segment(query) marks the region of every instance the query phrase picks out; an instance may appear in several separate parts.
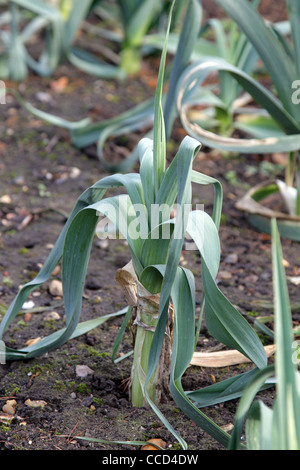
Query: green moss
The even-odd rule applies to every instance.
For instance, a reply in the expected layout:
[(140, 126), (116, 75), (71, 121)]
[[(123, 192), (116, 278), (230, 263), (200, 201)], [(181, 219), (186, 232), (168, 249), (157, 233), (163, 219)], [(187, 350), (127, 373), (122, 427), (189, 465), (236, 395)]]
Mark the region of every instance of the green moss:
[(77, 386), (77, 390), (79, 393), (86, 394), (91, 393), (91, 391), (88, 387), (87, 384), (83, 383), (81, 383)]
[(0, 429), (4, 432), (6, 433), (9, 432), (10, 428), (10, 427), (3, 424), (4, 425), (0, 425)]
[(54, 389), (58, 390), (63, 391), (66, 389), (66, 386), (64, 382), (60, 380), (56, 380), (54, 385)]
[(172, 412), (177, 414), (181, 412), (180, 411), (178, 408), (174, 408), (173, 407)]
[(71, 389), (74, 389), (76, 387), (76, 383), (75, 381), (71, 381), (67, 383), (67, 387)]
[(20, 249), (19, 248), (18, 253), (22, 255), (30, 253), (28, 252), (30, 251), (26, 248), (24, 247)]
[(93, 399), (93, 403), (94, 403), (99, 406), (103, 405), (105, 403), (105, 399), (104, 401), (103, 399), (94, 397)]
[(247, 314), (248, 315), (255, 318), (261, 315), (259, 314), (261, 313), (254, 311), (248, 311)]

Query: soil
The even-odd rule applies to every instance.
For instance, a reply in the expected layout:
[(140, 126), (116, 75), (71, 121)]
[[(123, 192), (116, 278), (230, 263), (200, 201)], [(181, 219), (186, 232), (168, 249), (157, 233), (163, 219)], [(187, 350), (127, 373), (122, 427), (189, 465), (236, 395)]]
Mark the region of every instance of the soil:
[[(123, 319), (120, 315), (41, 357), (24, 361), (13, 361), (0, 366), (0, 408), (10, 399), (16, 399), (16, 412), (10, 423), (0, 422), (0, 450), (80, 450), (137, 449), (133, 445), (113, 443), (161, 438), (171, 450), (180, 448), (178, 443), (151, 409), (133, 407), (129, 401), (128, 388), (132, 356), (115, 364), (111, 360), (113, 345)], [(94, 147), (79, 150), (72, 146), (68, 132), (38, 119), (22, 108), (12, 95), (8, 95), (6, 105), (0, 105), (1, 121), (0, 163), (1, 179), (0, 197), (9, 196), (0, 203), (0, 308), (3, 315), (21, 285), (34, 277), (45, 260), (77, 198), (86, 188), (108, 174), (97, 158)], [(257, 315), (272, 315), (272, 274), (270, 237), (253, 229), (244, 214), (235, 209), (235, 202), (253, 185), (275, 175), (283, 176), (282, 166), (277, 164), (280, 156), (262, 155), (229, 155), (203, 148), (195, 161), (195, 169), (219, 179), (223, 186), (224, 202), (220, 237), (222, 250), (219, 280), (219, 287), (229, 299), (252, 324)], [(50, 79), (31, 75), (24, 84), (6, 84), (18, 88), (24, 98), (34, 105), (66, 118), (78, 120), (87, 116), (96, 121), (110, 117), (153, 95), (158, 58), (146, 59), (139, 78), (129, 78), (123, 82), (97, 80), (66, 64), (62, 65)], [(126, 305), (123, 294), (115, 279), (116, 270), (129, 262), (128, 246), (121, 240), (112, 240), (106, 245), (95, 239), (92, 250), (85, 287), (81, 321), (116, 312)], [(60, 299), (49, 293), (49, 282), (30, 295), (35, 307), (41, 307), (39, 312), (21, 312), (5, 335), (6, 344), (14, 348), (20, 347), (28, 340), (44, 336), (64, 326), (64, 309)], [(225, 449), (187, 418), (171, 398), (160, 404), (160, 410), (192, 450), (221, 450)], [(222, 368), (188, 367), (182, 384), (186, 390), (195, 390), (253, 368), (253, 364)], [(233, 422), (238, 399), (202, 409), (204, 413), (219, 425), (229, 429)], [(143, 135), (144, 130), (122, 138), (109, 140), (105, 152), (108, 159), (115, 155), (122, 159)], [(282, 240), (287, 275), (300, 275), (300, 256), (298, 243)], [(203, 325), (197, 349), (205, 351), (221, 348)], [(168, 147), (170, 160), (185, 133), (177, 121)], [(295, 325), (299, 320), (299, 288), (289, 282), (289, 288)], [(195, 251), (184, 251), (182, 260), (197, 274), (200, 270), (200, 259)], [(194, 194), (209, 212), (212, 206), (212, 194), (208, 188)], [(127, 330), (118, 353), (122, 356), (131, 350), (131, 337)], [(274, 389), (259, 394), (266, 404), (273, 406)], [(92, 371), (85, 377), (79, 376), (75, 368), (80, 365), (88, 366)], [(201, 282), (197, 281), (196, 303), (198, 312), (201, 299)], [(102, 444), (78, 437), (103, 439), (112, 443)], [(39, 407), (28, 406), (28, 399), (41, 402)], [(61, 279), (61, 271), (55, 271), (51, 279)], [(54, 311), (59, 315), (49, 320), (48, 313)], [(259, 333), (266, 345), (271, 340)]]

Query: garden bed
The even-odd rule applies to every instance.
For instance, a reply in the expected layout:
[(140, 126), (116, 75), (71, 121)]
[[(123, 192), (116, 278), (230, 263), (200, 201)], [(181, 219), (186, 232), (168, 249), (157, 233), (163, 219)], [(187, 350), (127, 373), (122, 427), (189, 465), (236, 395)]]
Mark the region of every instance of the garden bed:
[[(169, 448), (178, 449), (179, 445), (151, 409), (132, 407), (128, 397), (128, 382), (131, 366), (131, 356), (113, 365), (111, 360), (112, 348), (122, 321), (122, 316), (112, 319), (83, 336), (71, 340), (61, 347), (41, 357), (24, 361), (14, 361), (0, 366), (0, 409), (10, 399), (16, 399), (15, 415), (10, 423), (0, 422), (0, 449), (49, 450), (134, 449), (131, 445), (101, 444), (79, 439), (78, 436), (103, 439), (109, 441), (144, 441), (157, 437), (163, 439)], [(1, 120), (0, 165), (1, 179), (0, 206), (0, 307), (3, 314), (21, 285), (34, 277), (45, 260), (77, 198), (86, 188), (107, 174), (97, 158), (94, 146), (80, 151), (71, 145), (68, 132), (39, 120), (24, 110), (12, 96), (8, 94), (6, 105), (0, 105)], [(252, 325), (257, 315), (273, 315), (272, 297), (271, 237), (253, 230), (243, 213), (234, 208), (236, 203), (249, 187), (283, 172), (279, 164), (283, 155), (224, 155), (220, 152), (202, 148), (195, 162), (194, 169), (220, 180), (223, 186), (224, 202), (220, 236), (222, 251), (218, 280), (220, 288)], [(159, 59), (153, 58), (145, 61), (139, 79), (128, 79), (121, 83), (94, 79), (81, 73), (73, 67), (61, 66), (50, 80), (31, 75), (26, 82), (18, 86), (23, 97), (36, 106), (72, 120), (90, 117), (96, 121), (114, 116), (153, 95)], [(116, 270), (129, 262), (129, 251), (123, 240), (112, 240), (107, 243), (95, 238), (85, 287), (81, 321), (118, 311), (126, 305), (121, 289), (115, 280)], [(51, 280), (60, 280), (61, 273), (56, 271), (49, 282), (29, 297), (36, 307), (41, 307), (38, 312), (23, 312), (9, 329), (4, 339), (10, 347), (19, 348), (27, 341), (44, 336), (64, 326), (64, 310), (60, 297), (49, 292)], [(184, 415), (170, 397), (160, 406), (160, 410), (192, 450), (214, 450), (223, 448)], [(242, 364), (223, 368), (189, 367), (183, 379), (184, 390), (195, 390), (254, 367)], [(238, 399), (201, 410), (219, 425), (229, 430), (233, 423)], [(122, 159), (144, 134), (140, 132), (107, 142), (106, 157)], [(282, 240), (287, 276), (300, 276), (299, 243)], [(201, 331), (197, 351), (210, 351), (222, 349), (209, 334), (204, 325)], [(200, 258), (196, 251), (184, 251), (181, 259), (200, 277)], [(288, 282), (295, 325), (299, 322), (300, 306), (297, 285)], [(176, 122), (168, 148), (171, 159), (184, 135), (180, 123)], [(213, 198), (212, 189), (206, 189), (195, 195), (195, 203), (203, 203), (206, 211), (211, 212)], [(130, 333), (126, 333), (118, 354), (125, 354), (132, 349)], [(271, 407), (274, 397), (274, 389), (259, 394)], [(201, 298), (201, 281), (196, 277), (198, 312)], [(88, 366), (87, 375), (81, 376), (77, 368), (81, 365)], [(40, 405), (31, 407), (28, 399)], [(266, 345), (271, 339), (261, 336)]]

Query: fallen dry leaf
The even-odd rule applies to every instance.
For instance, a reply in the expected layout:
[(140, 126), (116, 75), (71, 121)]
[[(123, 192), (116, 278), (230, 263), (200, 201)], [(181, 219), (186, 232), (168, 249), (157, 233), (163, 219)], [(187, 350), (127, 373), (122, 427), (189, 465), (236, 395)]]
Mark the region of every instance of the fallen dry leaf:
[(64, 91), (67, 86), (69, 82), (68, 78), (63, 76), (56, 80), (51, 83), (51, 89), (56, 92), (60, 93)]
[(14, 418), (14, 416), (10, 414), (6, 413), (0, 413), (0, 422), (5, 423), (3, 424), (7, 424), (11, 422)]
[[(159, 438), (152, 438), (154, 439), (149, 439), (148, 442), (151, 443), (150, 442), (154, 444), (159, 447), (164, 449), (166, 446), (166, 442)], [(153, 445), (149, 444), (146, 444), (147, 445), (143, 445), (140, 450), (159, 450), (158, 448)]]
[(25, 343), (27, 346), (31, 346), (35, 344), (41, 340), (41, 337), (36, 337), (38, 338), (30, 339)]
[(300, 285), (300, 276), (291, 276), (287, 278), (289, 279), (288, 280), (293, 284), (297, 286)]
[[(236, 350), (223, 350), (225, 351), (209, 352), (194, 352), (190, 365), (200, 366), (205, 367), (224, 367), (244, 363), (251, 362), (248, 358)], [(275, 351), (275, 345), (270, 345), (264, 347), (267, 357), (269, 357), (273, 355)]]
[(234, 427), (235, 426), (231, 423), (229, 423), (220, 427), (226, 432), (227, 432), (231, 431)]

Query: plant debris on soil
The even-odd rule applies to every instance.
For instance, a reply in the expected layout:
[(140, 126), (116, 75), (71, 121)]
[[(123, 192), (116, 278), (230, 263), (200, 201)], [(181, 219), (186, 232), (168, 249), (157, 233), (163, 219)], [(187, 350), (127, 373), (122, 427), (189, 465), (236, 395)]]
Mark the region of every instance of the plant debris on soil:
[[(132, 356), (113, 364), (111, 359), (113, 345), (123, 319), (121, 315), (110, 320), (86, 334), (71, 340), (58, 349), (34, 359), (9, 362), (0, 366), (0, 450), (89, 450), (126, 449), (136, 450), (136, 446), (119, 444), (113, 442), (147, 441), (156, 438), (164, 440), (167, 449), (178, 450), (180, 445), (151, 409), (131, 407), (128, 392)], [(96, 156), (95, 148), (77, 149), (72, 146), (67, 131), (37, 119), (20, 106), (13, 96), (8, 94), (6, 105), (0, 105), (1, 120), (0, 165), (1, 179), (0, 204), (0, 314), (3, 315), (21, 285), (35, 277), (56, 240), (78, 196), (89, 186), (107, 174)], [(220, 236), (222, 251), (218, 280), (220, 288), (252, 325), (256, 317), (273, 315), (271, 241), (268, 235), (256, 231), (249, 224), (246, 216), (235, 208), (235, 203), (249, 187), (270, 177), (283, 175), (282, 155), (228, 155), (203, 147), (195, 162), (195, 169), (220, 180), (225, 192)], [(17, 88), (24, 98), (35, 106), (66, 118), (79, 120), (87, 116), (96, 121), (114, 116), (153, 95), (153, 85), (158, 67), (158, 59), (152, 57), (144, 63), (140, 76), (120, 82), (97, 80), (63, 64), (50, 79), (32, 75), (22, 84), (7, 83), (7, 87)], [(116, 312), (127, 305), (115, 279), (115, 272), (129, 261), (129, 250), (124, 240), (102, 240), (95, 238), (89, 263), (82, 309), (81, 321)], [(65, 326), (64, 310), (60, 288), (61, 274), (59, 265), (48, 282), (30, 295), (27, 307), (18, 316), (5, 335), (5, 343), (15, 349)], [(222, 446), (186, 417), (170, 398), (160, 405), (160, 411), (192, 450), (223, 450)], [(184, 390), (195, 390), (248, 370), (254, 364), (241, 364), (224, 368), (188, 367), (183, 382)], [(210, 418), (229, 432), (232, 428), (238, 399), (202, 409)], [(109, 139), (105, 151), (107, 157), (124, 158), (143, 136), (141, 131), (121, 138)], [(282, 241), (287, 276), (300, 277), (299, 243), (286, 240)], [(195, 274), (197, 290), (196, 305), (199, 313), (201, 298), (200, 257), (196, 251), (183, 251), (182, 260)], [(224, 349), (210, 335), (204, 324), (201, 330), (197, 351), (211, 351)], [(294, 323), (299, 325), (300, 313), (297, 283), (288, 282)], [(170, 160), (185, 133), (177, 121), (168, 147)], [(194, 193), (195, 203), (203, 203), (206, 211), (211, 212), (213, 195), (210, 189)], [(126, 332), (119, 350), (119, 358), (132, 350), (130, 333)], [(258, 395), (267, 405), (272, 406), (275, 390), (270, 389)], [(111, 444), (97, 443), (88, 438), (110, 440)], [(264, 344), (270, 344), (270, 339), (259, 332)]]

